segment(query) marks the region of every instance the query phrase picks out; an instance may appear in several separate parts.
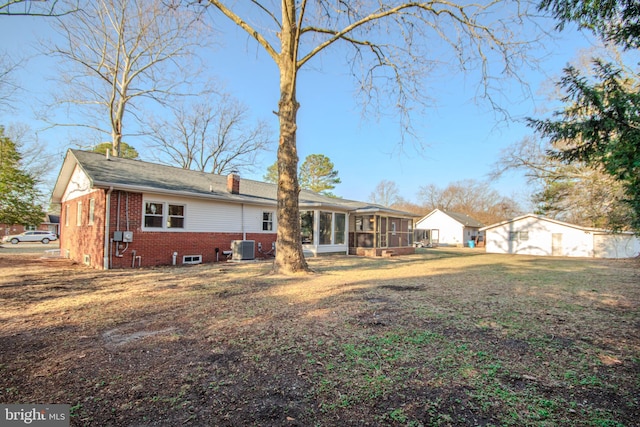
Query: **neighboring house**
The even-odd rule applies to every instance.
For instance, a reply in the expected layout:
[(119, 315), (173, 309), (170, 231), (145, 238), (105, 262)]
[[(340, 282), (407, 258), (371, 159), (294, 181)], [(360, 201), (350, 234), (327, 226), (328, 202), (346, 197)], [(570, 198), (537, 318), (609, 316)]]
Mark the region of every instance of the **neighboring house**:
[[(92, 152), (68, 150), (53, 192), (52, 201), (61, 205), (60, 249), (62, 255), (96, 268), (119, 268), (221, 261), (232, 251), (234, 258), (246, 259), (273, 256), (277, 230), (277, 185), (244, 179), (235, 174), (222, 176), (123, 158), (115, 158)], [(414, 253), (413, 242), (414, 215), (372, 204), (329, 197), (302, 189), (299, 199), (301, 218), (301, 237), (305, 254), (339, 253), (378, 256), (387, 253), (403, 254)]]
[(468, 246), (469, 240), (476, 241), (484, 234), (479, 231), (485, 225), (467, 215), (454, 212), (436, 209), (431, 212), (416, 222), (416, 231), (422, 230), (423, 238), (433, 245), (456, 246)]
[(46, 214), (43, 222), (37, 225), (27, 226), (19, 224), (0, 224), (0, 238), (9, 235), (19, 234), (26, 231), (36, 230), (49, 231), (55, 233), (57, 236), (59, 233), (59, 215), (55, 214)]
[(632, 233), (627, 232), (619, 233), (613, 233), (602, 229), (583, 227), (531, 214), (515, 218), (482, 228), (486, 235), (486, 251), (492, 253), (519, 254), (551, 256), (614, 258), (625, 258), (634, 257), (640, 254), (640, 240)]

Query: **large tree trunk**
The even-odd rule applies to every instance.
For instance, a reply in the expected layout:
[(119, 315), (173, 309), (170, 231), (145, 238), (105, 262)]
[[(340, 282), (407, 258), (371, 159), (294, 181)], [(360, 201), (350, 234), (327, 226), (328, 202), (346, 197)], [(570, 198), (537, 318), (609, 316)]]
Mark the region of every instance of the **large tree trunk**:
[(300, 234), (299, 193), (300, 189), (298, 179), (298, 159), (296, 141), (297, 119), (297, 111), (299, 107), (296, 98), (296, 86), (297, 66), (295, 45), (297, 41), (295, 22), (295, 1), (283, 2), (283, 25), (281, 38), (282, 44), (282, 50), (280, 54), (278, 64), (280, 72), (279, 128), (280, 134), (278, 150), (278, 167), (277, 220), (278, 224), (276, 248), (276, 255), (273, 268), (274, 272), (288, 274), (309, 271), (302, 249)]

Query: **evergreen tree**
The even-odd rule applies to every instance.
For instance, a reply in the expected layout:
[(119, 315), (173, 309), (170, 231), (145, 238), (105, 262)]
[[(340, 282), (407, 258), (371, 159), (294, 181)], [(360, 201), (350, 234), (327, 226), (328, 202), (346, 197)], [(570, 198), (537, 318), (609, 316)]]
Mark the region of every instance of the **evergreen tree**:
[[(120, 149), (121, 153), (120, 157), (130, 159), (137, 159), (139, 156), (139, 154), (135, 148), (124, 142), (120, 142)], [(92, 151), (99, 153), (106, 154), (106, 152), (112, 150), (112, 143), (108, 142), (104, 142), (95, 146)]]
[[(640, 95), (639, 91), (640, 81), (637, 71), (624, 73), (622, 68), (595, 58), (594, 63), (595, 79), (589, 79), (573, 67), (567, 67), (559, 84), (565, 91), (565, 109), (556, 113), (556, 119), (530, 120), (531, 125), (544, 136), (549, 138), (556, 148), (549, 153), (554, 157), (568, 163), (583, 162), (590, 166), (599, 167), (623, 184), (625, 192), (625, 201), (630, 207), (632, 212), (631, 227), (640, 233)], [(594, 2), (583, 0), (569, 2), (562, 0), (543, 0), (539, 9), (550, 11), (559, 21), (558, 28), (562, 29), (565, 23), (572, 22), (591, 30), (605, 41), (613, 42), (625, 49), (631, 50), (640, 46), (640, 6), (636, 0)]]
[(270, 166), (269, 166), (266, 173), (263, 177), (264, 181), (270, 183), (274, 183), (275, 185), (278, 181), (278, 171), (277, 162), (275, 162)]
[(4, 128), (0, 126), (0, 223), (7, 224), (37, 225), (42, 222), (45, 214), (38, 202), (40, 194), (36, 187), (37, 181), (35, 177), (21, 169), (21, 156), (14, 142), (4, 134)]
[[(334, 189), (337, 184), (342, 183), (338, 175), (338, 171), (334, 171), (334, 165), (329, 158), (321, 154), (312, 154), (306, 157), (299, 170), (298, 177), (301, 188), (324, 194), (329, 196), (336, 197), (332, 193), (328, 191)], [(265, 182), (278, 183), (278, 171), (277, 162), (275, 162), (269, 166), (266, 173), (263, 177)]]
[(321, 154), (312, 154), (306, 157), (300, 168), (299, 175), (299, 179), (301, 188), (308, 189), (312, 191), (332, 196), (334, 195), (328, 191), (334, 189), (337, 184), (342, 183), (338, 175), (338, 171), (334, 170), (334, 165), (329, 158)]

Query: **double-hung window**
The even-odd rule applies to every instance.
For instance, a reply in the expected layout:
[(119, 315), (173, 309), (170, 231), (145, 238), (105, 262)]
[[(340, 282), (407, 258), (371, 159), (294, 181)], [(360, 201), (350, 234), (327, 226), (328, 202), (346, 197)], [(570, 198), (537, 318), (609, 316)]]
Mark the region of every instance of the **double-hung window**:
[(93, 225), (94, 224), (95, 214), (95, 198), (94, 200), (93, 198), (89, 200), (89, 216), (88, 223), (89, 225)]
[(82, 202), (80, 201), (78, 202), (77, 203), (77, 210), (76, 215), (77, 213), (76, 224), (78, 226), (82, 226)]
[(145, 203), (144, 218), (144, 228), (163, 229), (184, 229), (185, 219), (185, 207), (184, 205), (161, 202), (146, 201)]
[(265, 211), (262, 216), (262, 230), (265, 231), (273, 231), (273, 212), (269, 212)]
[(168, 209), (167, 228), (184, 228), (184, 205), (175, 205), (169, 204)]

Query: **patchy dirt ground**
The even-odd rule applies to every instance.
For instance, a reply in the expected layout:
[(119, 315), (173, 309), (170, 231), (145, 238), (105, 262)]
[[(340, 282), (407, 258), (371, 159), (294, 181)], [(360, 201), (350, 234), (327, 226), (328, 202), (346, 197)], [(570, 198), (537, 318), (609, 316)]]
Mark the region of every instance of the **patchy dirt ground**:
[(367, 425), (428, 426), (524, 425), (539, 426), (635, 426), (640, 418), (640, 267), (638, 260), (615, 261), (490, 255), (470, 250), (428, 249), (414, 256), (374, 259), (342, 256), (309, 260), (317, 274), (298, 277), (270, 276), (268, 263), (227, 264), (101, 272), (62, 261), (43, 260), (34, 255), (0, 254), (0, 403), (70, 403), (73, 426), (240, 426), (363, 426)]

